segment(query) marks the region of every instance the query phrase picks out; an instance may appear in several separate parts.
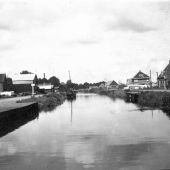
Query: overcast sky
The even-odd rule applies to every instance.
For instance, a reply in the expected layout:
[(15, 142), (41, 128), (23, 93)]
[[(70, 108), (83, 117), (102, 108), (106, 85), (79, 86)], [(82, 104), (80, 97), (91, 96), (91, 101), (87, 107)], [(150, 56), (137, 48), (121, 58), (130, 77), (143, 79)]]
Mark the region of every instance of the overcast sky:
[(74, 82), (83, 82), (87, 81), (92, 82), (115, 79), (113, 80), (125, 82), (127, 78), (134, 76), (140, 70), (148, 74), (151, 68), (154, 78), (157, 72), (161, 72), (168, 63), (170, 58), (170, 1), (156, 0), (137, 0), (133, 1), (127, 0), (0, 0), (0, 73), (6, 72), (7, 76), (24, 70), (28, 70), (38, 74), (42, 78), (44, 71), (48, 77), (54, 74), (63, 81), (68, 80), (68, 70), (70, 70), (72, 78)]

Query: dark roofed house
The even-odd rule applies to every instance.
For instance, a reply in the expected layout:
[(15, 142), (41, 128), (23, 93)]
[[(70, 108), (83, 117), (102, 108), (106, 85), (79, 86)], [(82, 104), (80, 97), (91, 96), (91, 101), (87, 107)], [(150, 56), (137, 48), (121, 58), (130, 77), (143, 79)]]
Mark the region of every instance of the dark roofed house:
[(133, 84), (144, 85), (148, 85), (150, 82), (150, 77), (146, 74), (141, 71), (140, 71), (131, 79), (131, 83)]
[(113, 80), (111, 81), (109, 81), (105, 83), (105, 85), (107, 89), (113, 89), (118, 88), (118, 84)]
[[(18, 75), (14, 75), (12, 78), (13, 83), (14, 87), (16, 93), (28, 92), (31, 93), (32, 91), (32, 85), (37, 84), (37, 76), (34, 74), (20, 74)], [(36, 86), (35, 87), (36, 89)]]
[(0, 92), (2, 92), (6, 90), (6, 74), (0, 74)]
[(158, 83), (158, 87), (161, 88), (168, 88), (166, 87), (170, 86), (170, 60), (169, 63), (161, 73), (158, 77), (157, 79)]

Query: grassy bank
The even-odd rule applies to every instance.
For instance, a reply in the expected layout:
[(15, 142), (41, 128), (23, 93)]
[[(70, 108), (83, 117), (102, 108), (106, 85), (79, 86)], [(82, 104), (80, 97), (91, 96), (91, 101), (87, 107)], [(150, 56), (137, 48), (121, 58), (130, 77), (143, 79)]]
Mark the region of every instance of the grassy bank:
[[(170, 110), (170, 92), (151, 91), (144, 91), (146, 92), (142, 92), (139, 96), (137, 103), (139, 106), (140, 107), (144, 107), (155, 108), (153, 109), (157, 108), (165, 110)], [(100, 91), (99, 94), (102, 95), (106, 95), (112, 98), (120, 98), (126, 100), (126, 94), (124, 90), (117, 90), (113, 91)]]
[(114, 91), (99, 91), (99, 94), (102, 95), (106, 95), (112, 98), (118, 98), (125, 99), (126, 97), (125, 91), (123, 90), (116, 90)]
[(139, 96), (138, 100), (138, 104), (143, 107), (147, 107), (158, 108), (165, 109), (169, 110), (170, 108), (170, 93), (168, 92), (159, 92), (153, 91), (149, 91), (147, 92), (142, 92)]
[(17, 102), (22, 103), (33, 102), (37, 102), (38, 104), (39, 110), (42, 111), (48, 111), (53, 110), (56, 106), (61, 105), (64, 101), (66, 97), (64, 96), (66, 95), (55, 93), (50, 93), (52, 94), (43, 95), (45, 96), (35, 97), (31, 97), (31, 98), (19, 101)]

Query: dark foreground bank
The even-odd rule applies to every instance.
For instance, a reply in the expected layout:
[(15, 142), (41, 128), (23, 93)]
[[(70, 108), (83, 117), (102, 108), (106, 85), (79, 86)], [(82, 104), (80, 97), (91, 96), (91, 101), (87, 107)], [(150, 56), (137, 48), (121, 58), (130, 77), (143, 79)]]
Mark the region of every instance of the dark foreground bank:
[(31, 97), (31, 98), (19, 101), (17, 102), (21, 103), (34, 102), (38, 103), (39, 112), (40, 111), (48, 111), (52, 110), (57, 106), (62, 104), (66, 98), (67, 97), (63, 94), (57, 93), (53, 93), (49, 94), (37, 97)]

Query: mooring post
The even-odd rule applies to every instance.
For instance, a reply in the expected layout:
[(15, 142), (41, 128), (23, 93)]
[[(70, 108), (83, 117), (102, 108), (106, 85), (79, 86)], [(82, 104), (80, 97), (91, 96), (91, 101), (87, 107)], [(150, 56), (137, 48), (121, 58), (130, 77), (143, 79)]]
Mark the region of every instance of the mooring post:
[(35, 92), (34, 94), (34, 90), (35, 84), (31, 84), (32, 88), (32, 96), (34, 96)]

